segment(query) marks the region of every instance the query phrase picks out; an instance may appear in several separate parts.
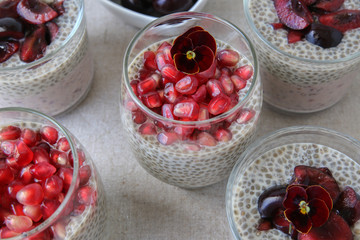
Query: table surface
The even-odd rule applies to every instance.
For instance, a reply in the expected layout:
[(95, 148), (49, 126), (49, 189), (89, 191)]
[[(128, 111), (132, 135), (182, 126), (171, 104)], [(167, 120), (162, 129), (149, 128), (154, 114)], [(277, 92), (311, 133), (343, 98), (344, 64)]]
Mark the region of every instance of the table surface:
[[(138, 29), (127, 24), (118, 17), (112, 14), (97, 0), (85, 0), (85, 6), (90, 44), (94, 56), (95, 66), (95, 73), (93, 86), (87, 98), (74, 110), (56, 118), (79, 139), (93, 158), (105, 186), (109, 216), (108, 226), (111, 239), (232, 239), (225, 211), (225, 198), (226, 180), (212, 186), (196, 190), (186, 190), (166, 184), (149, 175), (137, 162), (128, 145), (120, 122), (119, 103), (119, 94), (123, 57), (126, 47)], [(353, 86), (345, 97), (335, 106), (327, 110), (309, 115), (289, 116), (276, 113), (264, 104), (257, 133), (258, 137), (280, 128), (296, 125), (316, 125), (333, 129), (360, 139), (360, 127), (359, 123), (360, 109), (360, 82), (354, 82)], [(242, 9), (242, 0), (209, 0), (203, 11), (225, 18), (244, 29), (244, 21)]]

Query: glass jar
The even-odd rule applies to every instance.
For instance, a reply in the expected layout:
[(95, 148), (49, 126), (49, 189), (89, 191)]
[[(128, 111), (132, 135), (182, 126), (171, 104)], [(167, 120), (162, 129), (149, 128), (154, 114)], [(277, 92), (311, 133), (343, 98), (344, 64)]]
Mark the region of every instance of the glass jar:
[[(304, 40), (289, 44), (287, 39), (287, 31), (284, 29), (275, 29), (271, 24), (279, 22), (273, 1), (267, 0), (263, 0), (260, 2), (253, 0), (243, 0), (244, 11), (249, 28), (249, 36), (253, 39), (256, 50), (259, 57), (260, 68), (260, 72), (263, 79), (264, 95), (264, 100), (268, 103), (275, 109), (281, 112), (294, 113), (310, 113), (326, 109), (334, 105), (342, 99), (354, 81), (360, 80), (359, 68), (360, 64), (360, 52), (358, 46), (358, 40), (360, 37), (360, 28), (344, 33), (344, 37), (338, 46), (325, 49)], [(346, 0), (345, 3), (348, 8), (355, 9), (359, 9), (360, 5), (358, 1), (354, 0)]]
[(17, 52), (8, 60), (0, 64), (0, 107), (11, 107), (16, 106), (29, 108), (38, 110), (52, 116), (58, 115), (73, 108), (85, 98), (91, 86), (93, 78), (94, 70), (93, 61), (89, 47), (84, 10), (84, 4), (83, 0), (66, 0), (64, 3), (65, 12), (53, 21), (59, 26), (59, 31), (56, 37), (46, 49), (44, 57), (29, 63), (21, 62)]
[[(122, 123), (132, 150), (136, 158), (142, 167), (153, 176), (167, 183), (185, 188), (194, 188), (206, 186), (219, 182), (228, 176), (239, 154), (245, 150), (247, 146), (253, 139), (262, 105), (262, 91), (256, 55), (251, 42), (241, 30), (229, 22), (209, 14), (187, 12), (169, 15), (159, 18), (140, 31), (132, 40), (126, 51), (123, 64), (123, 76), (121, 84), (121, 115)], [(133, 80), (141, 77), (144, 51), (154, 50), (166, 40), (170, 46), (173, 39), (194, 26), (201, 26), (216, 39), (219, 51), (223, 48), (230, 48), (235, 50), (240, 54), (241, 62), (252, 66), (253, 74), (246, 87), (237, 92), (238, 102), (229, 110), (212, 118), (184, 121), (166, 118), (159, 112), (146, 106), (133, 91)], [(217, 135), (217, 130), (226, 132), (227, 136), (223, 139)], [(164, 72), (158, 69), (151, 73), (158, 76)], [(166, 77), (160, 76), (163, 85)], [(218, 66), (215, 72), (220, 72)]]
[[(14, 174), (6, 180), (2, 179), (2, 185), (0, 189), (2, 197), (1, 207), (3, 219), (0, 232), (1, 239), (40, 239), (44, 240), (51, 239), (101, 239), (106, 224), (107, 214), (104, 188), (99, 175), (91, 158), (85, 149), (71, 133), (54, 119), (34, 110), (22, 108), (1, 108), (0, 113), (0, 164), (3, 172), (10, 169)], [(17, 224), (20, 222), (24, 223), (22, 227)], [(30, 161), (23, 160), (30, 156)], [(8, 147), (13, 145), (15, 151)]]
[[(260, 195), (267, 189), (274, 186), (282, 186), (288, 184), (294, 176), (294, 168), (299, 165), (302, 165), (319, 168), (328, 168), (338, 184), (341, 190), (348, 186), (352, 187), (358, 194), (360, 191), (360, 178), (358, 174), (360, 170), (360, 142), (353, 138), (338, 132), (324, 128), (312, 126), (295, 126), (278, 130), (270, 134), (260, 138), (248, 147), (238, 160), (229, 178), (226, 193), (226, 211), (231, 230), (235, 239), (290, 239), (292, 238), (276, 229), (272, 229), (264, 231), (256, 230), (260, 223), (260, 215), (258, 209), (258, 200)], [(356, 240), (359, 236), (360, 223), (356, 223), (351, 229)]]

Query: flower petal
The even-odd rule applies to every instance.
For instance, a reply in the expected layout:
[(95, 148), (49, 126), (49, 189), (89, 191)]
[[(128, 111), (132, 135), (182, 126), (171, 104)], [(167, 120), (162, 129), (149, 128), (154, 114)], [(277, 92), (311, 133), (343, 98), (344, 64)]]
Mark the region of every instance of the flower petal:
[(215, 56), (216, 54), (216, 47), (217, 49), (216, 41), (212, 35), (209, 32), (205, 31), (197, 31), (190, 33), (188, 36), (192, 41), (194, 47), (201, 46), (208, 46), (213, 52)]
[(284, 212), (284, 214), (287, 220), (291, 222), (295, 226), (296, 230), (302, 233), (308, 233), (312, 227), (312, 223), (308, 215), (307, 214), (303, 214), (297, 209), (286, 209)]
[(190, 29), (181, 35), (182, 36), (186, 37), (190, 34), (196, 31), (204, 31), (204, 30), (203, 28), (199, 26), (197, 26), (190, 28)]
[(294, 209), (298, 209), (299, 207), (300, 202), (303, 201), (307, 202), (307, 195), (305, 190), (302, 186), (296, 185), (290, 185), (287, 189), (287, 190), (286, 194), (284, 198), (283, 205), (286, 209), (289, 208)]
[(310, 211), (308, 214), (308, 215), (311, 220), (313, 226), (315, 227), (319, 227), (326, 223), (329, 217), (330, 213), (330, 212), (325, 202), (325, 201), (318, 199), (313, 199), (309, 201), (308, 206), (310, 207)]
[(213, 52), (209, 47), (205, 46), (199, 46), (194, 49), (194, 51), (196, 55), (195, 60), (198, 64), (199, 68), (199, 72), (202, 72), (210, 68), (214, 61), (214, 59), (215, 57)]
[(187, 74), (194, 74), (199, 72), (199, 67), (197, 63), (194, 59), (188, 59), (186, 55), (187, 54), (178, 53), (173, 56), (176, 69)]
[(192, 50), (193, 50), (194, 46), (193, 47), (192, 41), (191, 39), (183, 36), (179, 36), (174, 40), (173, 45), (170, 51), (172, 57), (174, 58), (174, 55), (180, 53), (186, 54), (187, 51)]
[(331, 197), (327, 190), (326, 190), (322, 187), (319, 185), (313, 185), (306, 188), (306, 192), (308, 196), (308, 199), (309, 201), (313, 199), (319, 199), (323, 200), (326, 204), (330, 212), (332, 210), (333, 206), (333, 202)]

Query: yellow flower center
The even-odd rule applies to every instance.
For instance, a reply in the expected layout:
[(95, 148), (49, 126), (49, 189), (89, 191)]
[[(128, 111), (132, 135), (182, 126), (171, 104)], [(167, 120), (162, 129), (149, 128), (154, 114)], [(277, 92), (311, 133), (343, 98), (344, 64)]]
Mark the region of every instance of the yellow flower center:
[(195, 59), (196, 55), (195, 52), (194, 52), (190, 50), (188, 51), (187, 51), (186, 55), (188, 60), (190, 60)]
[(306, 202), (305, 201), (302, 201), (299, 203), (300, 211), (303, 215), (304, 213), (304, 215), (309, 213), (310, 209), (310, 208)]

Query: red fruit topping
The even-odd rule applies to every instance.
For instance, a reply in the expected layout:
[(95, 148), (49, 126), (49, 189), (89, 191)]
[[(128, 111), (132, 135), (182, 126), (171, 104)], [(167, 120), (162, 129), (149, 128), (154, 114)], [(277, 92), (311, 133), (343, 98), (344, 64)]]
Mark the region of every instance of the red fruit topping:
[(141, 111), (136, 111), (132, 113), (132, 117), (133, 121), (137, 124), (141, 124), (144, 123), (147, 119), (147, 118), (143, 112)]
[(175, 103), (176, 100), (179, 95), (175, 88), (173, 83), (166, 83), (164, 90), (164, 96), (167, 102), (171, 103)]
[(58, 16), (58, 13), (54, 10), (48, 5), (42, 1), (38, 0), (20, 0), (20, 1), (17, 6), (17, 11), (20, 16), (30, 23), (35, 24), (40, 24), (45, 23), (53, 19)]
[(218, 63), (222, 66), (232, 67), (236, 65), (239, 62), (240, 58), (239, 53), (233, 50), (229, 49), (225, 49), (218, 52), (217, 57)]
[(200, 132), (197, 136), (197, 141), (200, 145), (205, 146), (216, 146), (217, 144), (217, 142), (215, 138), (210, 134), (206, 132)]
[(258, 200), (258, 210), (261, 217), (262, 218), (272, 218), (277, 213), (278, 209), (283, 209), (283, 201), (286, 193), (286, 189), (287, 187), (283, 185), (277, 185), (279, 186), (274, 186), (265, 190), (259, 197)]
[(55, 0), (51, 5), (54, 10), (57, 10), (55, 11), (59, 14), (57, 15), (62, 15), (65, 11), (65, 9), (63, 5), (63, 2), (66, 0)]
[(214, 77), (216, 72), (216, 66), (217, 62), (215, 60), (210, 67), (210, 68), (202, 72), (197, 73), (195, 76), (198, 78), (202, 78), (209, 79)]
[(286, 26), (282, 23), (271, 23), (271, 26), (275, 29), (273, 30), (284, 29), (285, 27)]
[(26, 216), (23, 216), (9, 215), (5, 220), (6, 227), (11, 231), (15, 232), (20, 233), (30, 230), (33, 224), (32, 219)]
[(308, 26), (313, 22), (313, 20), (312, 16), (305, 3), (301, 0), (274, 0), (274, 5), (277, 12), (277, 14), (281, 22), (288, 27), (295, 30), (299, 30), (304, 29)]
[(194, 132), (194, 128), (193, 127), (189, 127), (175, 126), (173, 130), (181, 140), (184, 140), (190, 137), (190, 135)]
[(246, 123), (252, 119), (255, 115), (255, 112), (252, 110), (247, 109), (243, 109), (240, 114), (236, 121), (238, 122), (236, 123), (242, 124)]
[(85, 185), (89, 180), (91, 176), (91, 169), (89, 165), (83, 165), (85, 166), (81, 166), (79, 170), (80, 184), (81, 185)]
[(8, 192), (11, 197), (11, 198), (16, 199), (16, 195), (18, 191), (22, 189), (25, 185), (22, 181), (17, 179), (17, 180), (12, 181), (8, 186)]
[(176, 69), (175, 66), (174, 66), (170, 64), (166, 64), (161, 70), (161, 73), (164, 78), (173, 83), (175, 83), (181, 79), (183, 76), (184, 78), (184, 74)]
[(58, 131), (53, 127), (49, 126), (45, 126), (40, 129), (40, 133), (43, 140), (44, 140), (50, 144), (55, 144), (57, 142), (58, 136)]
[[(82, 166), (84, 163), (86, 158), (85, 154), (82, 150), (78, 149), (77, 148), (77, 152), (78, 158), (79, 166)], [(72, 167), (74, 167), (74, 162), (72, 152), (70, 151), (68, 155), (68, 159), (71, 166)]]
[(319, 22), (323, 24), (334, 28), (342, 32), (360, 27), (360, 10), (349, 10), (345, 9), (339, 11), (322, 15), (319, 18)]
[(290, 229), (290, 222), (286, 219), (284, 215), (284, 211), (282, 209), (278, 209), (272, 219), (272, 223), (275, 228), (281, 231), (286, 234), (288, 234), (292, 236), (292, 239), (296, 239), (298, 233), (294, 227), (292, 225)]
[(194, 151), (196, 152), (201, 150), (201, 146), (197, 145), (199, 144), (192, 143), (188, 143), (190, 144), (186, 144), (184, 145), (185, 149), (189, 150), (190, 151)]
[(36, 205), (32, 206), (28, 205), (27, 206), (23, 206), (23, 213), (30, 218), (35, 222), (37, 222), (42, 218), (42, 214), (40, 205)]
[(229, 108), (231, 104), (231, 99), (227, 96), (223, 94), (221, 94), (211, 99), (210, 103), (209, 101), (208, 109), (209, 113), (210, 113), (214, 115), (218, 115), (227, 111)]
[(63, 188), (66, 192), (68, 190), (71, 184), (73, 175), (73, 169), (71, 168), (64, 167), (60, 167), (60, 168), (57, 173), (57, 177), (58, 176), (62, 179), (63, 183)]
[(314, 8), (315, 8), (323, 10), (328, 12), (332, 12), (337, 10), (341, 7), (345, 0), (317, 0), (314, 5), (311, 6)]
[(4, 62), (12, 56), (12, 55), (18, 51), (20, 44), (16, 41), (0, 41), (0, 63)]
[(30, 149), (33, 151), (34, 155), (33, 156), (33, 161), (36, 165), (36, 163), (45, 162), (50, 162), (50, 158), (48, 153), (44, 148), (38, 147), (34, 147)]
[(234, 85), (236, 90), (237, 90), (237, 91), (242, 89), (245, 88), (245, 87), (247, 83), (248, 82), (237, 75), (236, 76), (235, 74), (230, 77), (230, 78)]
[(2, 142), (1, 143), (0, 148), (3, 154), (7, 156), (13, 155), (16, 151), (16, 142), (14, 141), (4, 141)]
[(0, 39), (7, 39), (11, 38), (16, 39), (20, 39), (24, 37), (23, 28), (23, 27), (22, 23), (18, 20), (14, 18), (6, 17), (2, 17), (0, 14)]
[(43, 182), (43, 187), (44, 197), (48, 199), (55, 199), (60, 192), (62, 191), (63, 187), (63, 183), (62, 179), (58, 176), (57, 175), (53, 175), (46, 179), (44, 183)]
[(20, 137), (21, 133), (21, 129), (15, 126), (9, 126), (2, 128), (0, 131), (0, 141), (7, 140), (15, 140)]
[(70, 150), (70, 145), (68, 141), (65, 137), (63, 137), (59, 139), (57, 143), (57, 149), (61, 151), (66, 152), (69, 150)]
[(155, 71), (157, 69), (157, 65), (155, 59), (155, 53), (152, 51), (147, 51), (145, 52), (144, 53), (144, 67), (149, 70), (151, 71)]
[(21, 135), (21, 139), (27, 146), (31, 147), (35, 145), (38, 139), (38, 136), (36, 132), (31, 129), (27, 128), (26, 128), (22, 130)]
[(154, 91), (158, 86), (158, 81), (152, 77), (149, 77), (144, 80), (138, 83), (137, 88), (137, 93), (141, 95)]
[(16, 162), (20, 167), (23, 167), (29, 164), (32, 160), (34, 155), (30, 148), (22, 141), (20, 140), (16, 142), (16, 152), (14, 153), (17, 159)]
[(198, 116), (199, 112), (199, 105), (193, 100), (183, 100), (175, 105), (174, 107), (173, 114), (178, 117), (184, 118), (188, 118), (196, 120)]
[(343, 37), (343, 36), (342, 32), (334, 28), (318, 23), (312, 23), (309, 31), (305, 36), (306, 40), (310, 42), (323, 48), (325, 48), (336, 47), (341, 41)]
[(156, 130), (156, 126), (152, 123), (148, 123), (150, 122), (146, 123), (145, 123), (140, 126), (139, 131), (142, 135), (155, 135), (157, 133)]
[(304, 33), (302, 31), (289, 29), (287, 37), (288, 41), (289, 44), (294, 43), (300, 41), (304, 37)]
[(20, 172), (20, 176), (19, 176), (21, 181), (25, 184), (28, 184), (32, 182), (33, 181), (33, 177), (31, 173), (30, 174), (30, 169), (32, 165), (33, 164), (29, 164), (29, 165), (23, 168)]
[(222, 88), (227, 95), (231, 95), (234, 91), (235, 86), (234, 85), (229, 76), (224, 74), (219, 78), (220, 83), (221, 81)]
[(11, 183), (14, 179), (14, 175), (12, 171), (8, 165), (7, 167), (7, 164), (3, 162), (0, 162), (0, 185), (3, 185)]
[(96, 200), (95, 197), (96, 194), (94, 189), (92, 187), (88, 186), (84, 186), (80, 188), (77, 193), (77, 202), (86, 206), (88, 206)]
[(258, 231), (265, 231), (269, 230), (273, 228), (272, 223), (271, 221), (266, 219), (262, 219), (257, 228)]
[(196, 92), (198, 86), (198, 82), (197, 78), (193, 76), (188, 75), (178, 81), (175, 85), (175, 89), (180, 93), (186, 95), (190, 95)]
[(158, 52), (155, 57), (156, 65), (157, 65), (157, 69), (160, 71), (162, 71), (163, 68), (167, 65), (171, 65), (173, 64), (171, 60), (168, 59), (166, 55), (162, 52)]
[(52, 200), (46, 199), (42, 202), (41, 206), (41, 210), (43, 217), (44, 220), (48, 219), (56, 210), (59, 206), (61, 203), (57, 200)]
[(34, 165), (30, 168), (30, 172), (33, 176), (35, 178), (39, 180), (44, 180), (48, 178), (53, 175), (56, 171), (56, 169), (54, 166), (47, 162), (41, 162)]
[(1, 2), (0, 3), (0, 16), (3, 17), (8, 17), (17, 18), (18, 16), (17, 9), (16, 11), (17, 5), (20, 0), (5, 0)]
[(207, 81), (206, 86), (207, 91), (212, 98), (213, 98), (223, 93), (224, 93), (224, 91), (222, 87), (222, 85), (220, 81), (215, 79), (209, 79), (211, 80)]
[(69, 164), (69, 160), (67, 155), (66, 153), (55, 149), (51, 149), (50, 152), (50, 159), (52, 163), (56, 166), (65, 166)]
[(142, 96), (141, 97), (142, 101), (148, 108), (152, 108), (161, 107), (162, 105), (162, 101), (160, 96), (158, 92), (154, 91), (156, 92), (151, 92), (147, 93)]
[(157, 140), (163, 145), (170, 145), (174, 143), (179, 140), (179, 138), (177, 134), (173, 132), (162, 132), (157, 135)]
[(350, 226), (354, 225), (360, 218), (360, 198), (352, 188), (347, 186), (341, 193), (338, 198), (334, 207), (338, 212), (340, 216), (344, 218), (344, 219), (349, 225)]
[(20, 233), (15, 232), (8, 229), (7, 227), (4, 227), (0, 229), (0, 237), (5, 239), (8, 238), (14, 237), (20, 235)]
[(43, 57), (44, 54), (47, 46), (46, 37), (46, 29), (44, 25), (37, 25), (37, 27), (35, 30), (25, 37), (25, 39), (21, 46), (20, 51), (20, 59), (25, 62), (31, 62)]
[(329, 219), (325, 224), (320, 227), (316, 227), (312, 228), (309, 232), (305, 234), (299, 233), (297, 240), (316, 240), (321, 239), (344, 240), (350, 240), (354, 239), (354, 237), (349, 226), (348, 225), (342, 217), (333, 212), (331, 212)]
[(253, 67), (250, 65), (245, 65), (243, 66), (242, 66), (238, 68), (234, 71), (234, 74), (238, 76), (244, 80), (249, 80), (253, 75)]
[(16, 198), (18, 201), (20, 203), (24, 205), (39, 205), (42, 201), (44, 197), (44, 194), (41, 186), (37, 183), (33, 183), (25, 186), (25, 187), (18, 191)]
[(227, 142), (231, 140), (232, 138), (232, 134), (230, 130), (221, 128), (218, 128), (215, 133), (216, 134), (214, 134), (217, 141), (222, 142)]
[(191, 96), (196, 102), (200, 103), (204, 101), (205, 101), (205, 100), (207, 96), (207, 91), (206, 86), (207, 85), (203, 84), (199, 87), (198, 87), (197, 91)]
[(52, 22), (47, 22), (45, 25), (47, 29), (46, 34), (47, 44), (49, 45), (50, 43), (54, 41), (57, 35), (59, 30), (59, 26), (56, 23)]
[(25, 215), (23, 211), (23, 205), (16, 202), (15, 202), (13, 203), (12, 203), (10, 207), (12, 211), (13, 214), (19, 216), (25, 216)]
[(164, 104), (162, 107), (162, 115), (166, 118), (174, 120), (175, 118), (173, 114), (173, 104)]

